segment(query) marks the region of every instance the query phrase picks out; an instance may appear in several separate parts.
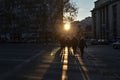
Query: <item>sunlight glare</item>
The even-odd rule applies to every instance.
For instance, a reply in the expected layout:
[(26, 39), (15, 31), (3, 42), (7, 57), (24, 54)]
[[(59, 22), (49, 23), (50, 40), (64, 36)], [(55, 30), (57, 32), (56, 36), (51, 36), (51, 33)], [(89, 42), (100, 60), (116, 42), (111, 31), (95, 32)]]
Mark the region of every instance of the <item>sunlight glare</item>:
[(68, 23), (67, 22), (64, 26), (65, 31), (66, 30), (69, 30), (70, 28), (70, 24)]
[(65, 47), (65, 51), (63, 61), (64, 59), (63, 63), (62, 74), (62, 80), (67, 80), (67, 76), (68, 64), (68, 47)]

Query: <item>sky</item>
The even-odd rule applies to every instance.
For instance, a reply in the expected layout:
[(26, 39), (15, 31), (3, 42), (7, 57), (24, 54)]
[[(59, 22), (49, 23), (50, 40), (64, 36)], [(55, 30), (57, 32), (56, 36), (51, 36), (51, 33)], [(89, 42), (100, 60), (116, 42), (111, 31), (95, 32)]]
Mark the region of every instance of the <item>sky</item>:
[(73, 2), (76, 6), (77, 8), (78, 6), (78, 15), (76, 20), (80, 20), (79, 21), (89, 16), (91, 16), (91, 12), (90, 12), (94, 7), (94, 2), (97, 0), (71, 0), (71, 2)]

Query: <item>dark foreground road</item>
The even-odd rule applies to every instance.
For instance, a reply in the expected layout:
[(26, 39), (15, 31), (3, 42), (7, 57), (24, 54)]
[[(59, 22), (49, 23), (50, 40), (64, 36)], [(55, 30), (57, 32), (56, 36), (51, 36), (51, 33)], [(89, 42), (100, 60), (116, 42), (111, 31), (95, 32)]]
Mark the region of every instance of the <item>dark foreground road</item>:
[(60, 47), (54, 45), (50, 45), (44, 46), (32, 44), (4, 44), (0, 45), (0, 80), (120, 80), (120, 50), (115, 50), (110, 47), (112, 46), (91, 46), (87, 48), (85, 52), (84, 59), (81, 59), (79, 50), (77, 50), (77, 54), (75, 55), (73, 55), (73, 53), (72, 49), (67, 50), (69, 49), (66, 47), (65, 49), (61, 50), (60, 51)]

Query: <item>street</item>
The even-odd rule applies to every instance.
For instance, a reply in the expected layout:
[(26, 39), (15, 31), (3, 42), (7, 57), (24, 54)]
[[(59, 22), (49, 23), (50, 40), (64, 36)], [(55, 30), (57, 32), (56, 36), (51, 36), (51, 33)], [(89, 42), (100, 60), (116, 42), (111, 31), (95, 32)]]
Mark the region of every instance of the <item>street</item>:
[(55, 45), (48, 45), (30, 44), (0, 44), (0, 80), (120, 80), (120, 61), (119, 63), (120, 57), (120, 50), (118, 49), (114, 49), (110, 46), (112, 45), (101, 45), (87, 46), (89, 47), (85, 49), (85, 54), (83, 59), (81, 58), (79, 49), (77, 49), (77, 54), (75, 55), (73, 54), (73, 50), (66, 47), (62, 50), (60, 50), (60, 47)]
[(120, 78), (120, 61), (119, 63), (120, 57), (120, 50), (118, 49), (113, 49), (111, 45), (96, 45), (98, 46), (93, 46), (87, 49), (86, 52), (87, 56), (88, 56), (85, 61), (85, 65), (86, 63), (88, 67), (87, 68), (89, 69), (89, 73), (91, 77), (90, 76), (91, 80), (119, 80)]

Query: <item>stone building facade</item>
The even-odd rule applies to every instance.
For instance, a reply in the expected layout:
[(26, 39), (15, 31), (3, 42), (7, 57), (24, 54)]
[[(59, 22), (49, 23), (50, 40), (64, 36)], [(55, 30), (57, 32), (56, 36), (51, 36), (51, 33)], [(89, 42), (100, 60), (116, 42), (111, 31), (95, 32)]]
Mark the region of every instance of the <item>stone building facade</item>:
[(95, 3), (95, 8), (91, 11), (92, 13), (92, 15), (94, 23), (93, 30), (94, 28), (93, 32), (94, 34), (94, 38), (98, 39), (102, 39), (115, 40), (120, 39), (120, 0), (97, 0)]

